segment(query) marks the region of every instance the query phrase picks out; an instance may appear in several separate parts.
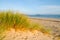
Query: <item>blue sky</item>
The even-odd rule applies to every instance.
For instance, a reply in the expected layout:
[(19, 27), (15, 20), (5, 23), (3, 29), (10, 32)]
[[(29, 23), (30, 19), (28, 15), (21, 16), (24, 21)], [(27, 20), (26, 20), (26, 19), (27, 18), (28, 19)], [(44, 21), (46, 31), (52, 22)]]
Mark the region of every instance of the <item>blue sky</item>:
[(26, 14), (60, 14), (60, 0), (0, 0), (0, 10), (10, 10), (8, 9), (18, 11), (22, 12)]

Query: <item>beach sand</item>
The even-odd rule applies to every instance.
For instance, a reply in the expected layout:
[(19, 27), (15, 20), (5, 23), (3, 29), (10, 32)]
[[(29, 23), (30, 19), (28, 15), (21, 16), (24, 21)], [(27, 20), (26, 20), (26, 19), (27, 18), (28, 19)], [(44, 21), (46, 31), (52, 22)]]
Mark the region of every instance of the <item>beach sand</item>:
[(34, 18), (29, 19), (32, 21), (30, 22), (36, 22), (34, 23), (40, 24), (46, 27), (46, 28), (50, 28), (55, 31), (60, 31), (60, 20), (58, 19), (42, 19)]
[(22, 31), (18, 30), (20, 31), (14, 31), (16, 30), (12, 29), (11, 30), (4, 33), (6, 35), (4, 39), (2, 40), (53, 40), (52, 37), (52, 36), (45, 35), (41, 32), (36, 30), (34, 30), (33, 34), (31, 31), (27, 30), (28, 31)]
[(48, 18), (30, 18), (31, 21), (36, 23), (42, 25), (48, 29), (49, 28), (52, 30), (51, 35), (53, 35), (55, 40), (58, 36), (60, 39), (60, 19)]

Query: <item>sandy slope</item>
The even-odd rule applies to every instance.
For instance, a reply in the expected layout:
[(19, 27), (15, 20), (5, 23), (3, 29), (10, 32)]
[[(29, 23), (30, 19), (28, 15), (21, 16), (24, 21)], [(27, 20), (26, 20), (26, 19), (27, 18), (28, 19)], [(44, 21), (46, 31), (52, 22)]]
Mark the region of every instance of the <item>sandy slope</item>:
[(34, 32), (28, 31), (30, 30), (24, 31), (19, 31), (21, 30), (17, 31), (13, 30), (15, 29), (11, 29), (11, 30), (6, 32), (5, 35), (6, 35), (4, 39), (2, 40), (52, 40), (52, 37), (47, 35), (45, 35), (41, 32), (36, 30)]

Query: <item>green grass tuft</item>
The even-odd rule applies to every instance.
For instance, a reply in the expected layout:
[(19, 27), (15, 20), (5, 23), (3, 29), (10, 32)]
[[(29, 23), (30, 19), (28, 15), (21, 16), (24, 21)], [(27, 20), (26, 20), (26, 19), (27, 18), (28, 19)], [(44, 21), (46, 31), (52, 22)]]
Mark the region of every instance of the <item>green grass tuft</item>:
[(24, 27), (28, 27), (29, 26), (29, 22), (28, 18), (24, 15), (17, 12), (16, 13), (9, 11), (5, 12), (0, 12), (0, 31), (3, 30), (11, 28), (17, 28)]

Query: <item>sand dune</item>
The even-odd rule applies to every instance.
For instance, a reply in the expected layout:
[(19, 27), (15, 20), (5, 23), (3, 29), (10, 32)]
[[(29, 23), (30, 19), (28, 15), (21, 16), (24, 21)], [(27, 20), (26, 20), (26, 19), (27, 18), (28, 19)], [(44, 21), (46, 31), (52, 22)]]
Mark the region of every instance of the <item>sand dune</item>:
[(32, 32), (28, 30), (26, 31), (22, 31), (18, 30), (20, 31), (14, 31), (16, 30), (12, 29), (9, 31), (5, 32), (5, 36), (6, 35), (4, 39), (2, 40), (52, 40), (52, 36), (50, 35), (51, 36), (45, 35), (41, 32), (36, 30), (32, 33)]

